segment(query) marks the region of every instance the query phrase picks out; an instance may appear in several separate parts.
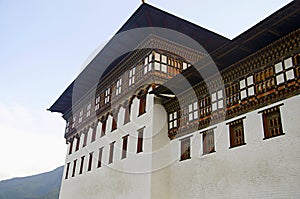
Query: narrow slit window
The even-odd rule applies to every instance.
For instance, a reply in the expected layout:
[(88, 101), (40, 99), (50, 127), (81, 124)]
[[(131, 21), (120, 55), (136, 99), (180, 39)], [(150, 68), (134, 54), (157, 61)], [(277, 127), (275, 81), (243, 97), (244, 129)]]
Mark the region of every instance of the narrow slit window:
[(72, 177), (74, 177), (75, 176), (76, 168), (77, 159), (73, 161), (73, 166)]
[(141, 115), (145, 113), (146, 111), (146, 95), (143, 95), (141, 96), (139, 102), (140, 100), (139, 109), (139, 115)]
[(89, 152), (89, 156), (88, 167), (87, 171), (91, 171), (92, 167), (93, 153), (92, 151), (90, 154)]
[(121, 159), (123, 159), (127, 157), (127, 149), (128, 145), (127, 147), (128, 143), (128, 136), (130, 135), (127, 135), (122, 138), (123, 139), (122, 150), (122, 155)]
[(139, 130), (138, 129), (138, 133), (137, 148), (137, 153), (143, 152), (143, 134), (144, 128)]
[(81, 159), (80, 167), (79, 174), (82, 174), (83, 173), (83, 169), (85, 156), (82, 156)]
[(110, 142), (109, 156), (109, 163), (108, 161), (109, 164), (113, 163), (114, 148), (115, 141), (111, 143)]
[(70, 163), (71, 162), (67, 163), (66, 171), (65, 178), (66, 179), (68, 179), (69, 171), (70, 167)]
[(103, 147), (101, 147), (100, 149), (99, 147), (98, 161), (97, 168), (100, 168), (102, 164), (101, 165), (102, 161), (103, 149)]

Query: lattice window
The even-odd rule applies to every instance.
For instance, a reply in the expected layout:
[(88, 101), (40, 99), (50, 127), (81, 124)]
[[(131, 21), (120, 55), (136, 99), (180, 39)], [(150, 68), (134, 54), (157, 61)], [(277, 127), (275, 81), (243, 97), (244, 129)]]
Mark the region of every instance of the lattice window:
[(185, 138), (179, 141), (181, 141), (181, 146), (180, 161), (187, 160), (185, 159), (189, 159), (191, 158), (190, 145), (190, 137), (186, 137), (188, 138)]
[(106, 104), (110, 102), (110, 88), (106, 89), (105, 93), (105, 97), (104, 102)]
[(280, 107), (282, 104), (281, 105), (274, 107), (273, 107), (258, 113), (262, 113), (263, 120), (264, 134), (265, 139), (266, 139), (281, 135), (284, 135), (282, 127), (281, 116), (280, 111)]
[(214, 131), (215, 130), (211, 129), (209, 130), (208, 130), (202, 133), (203, 149), (203, 155), (208, 154), (214, 152), (215, 152), (214, 134)]
[(222, 90), (218, 90), (217, 92), (213, 92), (211, 96), (212, 109), (210, 110), (215, 111), (219, 109), (222, 109), (224, 107), (223, 92)]
[(136, 67), (133, 67), (133, 68), (129, 70), (129, 86), (133, 85), (135, 82)]
[(91, 103), (87, 105), (87, 110), (86, 117), (89, 117), (91, 113)]
[(188, 109), (189, 121), (192, 121), (198, 119), (198, 103), (197, 101), (193, 102), (195, 103), (189, 104)]
[(100, 106), (100, 96), (97, 96), (95, 99), (95, 111), (99, 110)]
[(167, 56), (159, 54), (160, 53), (154, 52), (154, 70), (159, 71), (166, 73), (167, 73)]
[(121, 94), (122, 88), (122, 79), (119, 79), (116, 84), (116, 95), (117, 95)]
[(78, 122), (81, 123), (83, 118), (83, 110), (81, 110), (79, 114), (79, 118)]
[(289, 80), (293, 80), (295, 77), (293, 66), (293, 62), (292, 57), (290, 57), (283, 60), (283, 61), (276, 64), (275, 63), (274, 69), (275, 67), (276, 81), (277, 85), (279, 85)]
[(174, 128), (178, 128), (178, 112), (176, 111), (169, 114), (169, 130), (173, 129)]
[(152, 53), (144, 59), (144, 74), (146, 74), (152, 70), (152, 65), (153, 57)]
[(202, 118), (205, 117), (209, 115), (211, 111), (210, 102), (210, 97), (205, 97), (199, 100), (200, 117)]
[(229, 107), (238, 103), (239, 103), (239, 88), (238, 90), (239, 85), (238, 84), (240, 83), (232, 83), (232, 84), (228, 86), (225, 88), (226, 98), (226, 106)]
[(121, 159), (123, 159), (127, 157), (128, 139), (129, 135), (125, 135), (127, 136), (122, 137), (123, 141), (122, 146), (122, 155)]
[(236, 120), (232, 122), (226, 124), (229, 124), (230, 144), (230, 148), (231, 148), (246, 144), (245, 143), (244, 133), (244, 129), (243, 120), (246, 118), (243, 118)]
[(242, 100), (248, 97), (255, 95), (254, 82), (253, 76), (252, 75), (248, 77), (241, 80), (240, 81), (239, 83), (240, 87), (240, 95), (241, 100)]

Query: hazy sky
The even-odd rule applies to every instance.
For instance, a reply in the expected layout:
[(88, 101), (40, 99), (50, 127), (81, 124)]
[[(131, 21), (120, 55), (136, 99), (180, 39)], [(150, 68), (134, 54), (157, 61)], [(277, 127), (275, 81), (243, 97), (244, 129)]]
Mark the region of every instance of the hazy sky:
[[(0, 180), (16, 177), (30, 175), (51, 170), (64, 164), (66, 145), (63, 137), (65, 124), (60, 114), (51, 113), (46, 111), (78, 74), (83, 64), (92, 51), (111, 37), (140, 5), (142, 0), (113, 1), (95, 0), (54, 0), (50, 1), (42, 0), (0, 0), (0, 94), (0, 155), (1, 159), (0, 170)], [(186, 19), (231, 39), (260, 21), (289, 2), (291, 0), (229, 0), (225, 1), (217, 0), (188, 0), (184, 1), (174, 0), (149, 0), (148, 3)]]

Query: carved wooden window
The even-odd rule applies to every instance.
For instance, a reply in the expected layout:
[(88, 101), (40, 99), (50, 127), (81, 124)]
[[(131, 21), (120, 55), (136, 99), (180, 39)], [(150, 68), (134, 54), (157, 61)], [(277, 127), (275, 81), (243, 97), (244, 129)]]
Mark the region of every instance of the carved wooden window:
[(203, 149), (203, 155), (208, 154), (214, 152), (215, 152), (214, 135), (214, 129), (209, 129), (211, 130), (208, 130), (202, 133)]
[(152, 70), (152, 63), (153, 57), (152, 53), (144, 59), (144, 74), (146, 74)]
[(191, 66), (190, 64), (186, 62), (182, 62), (182, 70), (184, 70)]
[(281, 116), (280, 111), (280, 107), (282, 104), (281, 105), (267, 109), (258, 113), (262, 113), (263, 122), (264, 132), (264, 139), (266, 139), (281, 135), (284, 135), (282, 127)]
[(88, 167), (87, 171), (91, 171), (92, 167), (93, 153), (92, 151), (90, 154), (89, 152), (89, 156)]
[(85, 156), (82, 156), (81, 158), (80, 167), (79, 174), (82, 174), (83, 173), (83, 169)]
[(122, 146), (122, 155), (121, 159), (123, 159), (127, 157), (128, 139), (129, 135), (125, 135), (127, 136), (122, 137), (123, 141)]
[(239, 81), (240, 89), (240, 99), (242, 100), (248, 97), (255, 95), (254, 82), (253, 76), (252, 75)]
[(273, 67), (269, 67), (255, 74), (256, 89), (256, 93), (261, 93), (265, 92), (270, 89), (272, 89), (275, 84), (274, 71)]
[(111, 143), (110, 143), (109, 147), (110, 145), (109, 154), (109, 160), (108, 164), (113, 163), (113, 161), (114, 147), (115, 141)]
[(199, 100), (199, 104), (200, 116), (202, 118), (207, 116), (210, 115), (211, 110), (210, 97), (208, 96), (206, 97), (205, 97)]
[(75, 175), (76, 167), (77, 159), (73, 161), (73, 166), (72, 177), (76, 176)]
[(87, 130), (84, 134), (84, 137), (83, 146), (84, 148), (87, 144), (88, 132)]
[(226, 96), (226, 106), (229, 107), (238, 103), (239, 103), (239, 86), (238, 84), (240, 83), (232, 83), (231, 85), (227, 86), (225, 90)]
[(195, 103), (189, 104), (188, 109), (189, 121), (192, 121), (198, 119), (198, 103), (197, 101), (193, 102)]
[(178, 117), (178, 112), (176, 111), (169, 114), (169, 130), (174, 128), (178, 128), (179, 124), (178, 126), (178, 120), (179, 122)]
[(139, 116), (145, 113), (146, 111), (146, 95), (142, 95), (139, 100)]
[(138, 133), (137, 148), (137, 153), (143, 152), (143, 134), (144, 128), (143, 128), (139, 130), (138, 129)]
[(70, 167), (70, 163), (71, 162), (67, 163), (65, 177), (65, 179), (68, 179), (69, 171)]
[(113, 131), (117, 129), (117, 126), (118, 114), (116, 111), (114, 114), (113, 112), (112, 119), (112, 127), (111, 131)]
[(97, 168), (101, 167), (102, 159), (103, 151), (103, 147), (101, 147), (100, 149), (99, 147), (98, 159)]
[(121, 94), (122, 88), (122, 79), (119, 79), (116, 84), (116, 95), (117, 95)]
[(105, 96), (104, 103), (106, 104), (110, 102), (110, 88), (109, 88), (105, 90)]
[(135, 82), (136, 67), (133, 67), (133, 68), (129, 70), (129, 86), (133, 85)]
[(91, 113), (91, 103), (87, 105), (87, 110), (86, 117), (89, 117)]
[(95, 111), (99, 110), (100, 106), (100, 96), (97, 96), (95, 100)]
[(190, 146), (190, 135), (189, 137), (185, 138), (181, 140), (180, 139), (181, 145), (180, 160), (181, 161), (188, 159), (192, 158), (191, 157)]
[(76, 146), (75, 151), (78, 151), (79, 149), (80, 141), (80, 139), (79, 135), (76, 139)]
[(159, 71), (166, 73), (167, 73), (167, 56), (159, 54), (160, 53), (155, 52), (153, 53), (154, 55), (154, 70)]
[(106, 127), (107, 119), (103, 120), (102, 123), (101, 133), (100, 137), (103, 137), (105, 135), (106, 131)]
[(223, 92), (222, 90), (218, 90), (217, 92), (213, 92), (211, 96), (211, 100), (212, 106), (211, 110), (214, 111), (219, 110), (217, 109), (222, 109), (224, 107)]
[(125, 107), (125, 111), (124, 124), (128, 124), (126, 123), (130, 122), (130, 118), (131, 108), (131, 104), (129, 104)]
[(69, 146), (69, 155), (72, 154), (73, 145), (73, 141), (75, 140), (71, 140)]
[(81, 123), (83, 118), (83, 110), (81, 110), (79, 114), (79, 121), (77, 122)]
[(244, 129), (243, 120), (246, 118), (243, 118), (236, 120), (232, 122), (226, 124), (229, 124), (229, 130), (230, 144), (230, 148), (231, 148), (246, 144), (245, 143), (244, 133)]
[(276, 80), (277, 85), (279, 85), (285, 82), (286, 81), (293, 80), (295, 77), (293, 66), (293, 62), (292, 57), (288, 57), (290, 58), (287, 58), (283, 61), (275, 64), (275, 68)]

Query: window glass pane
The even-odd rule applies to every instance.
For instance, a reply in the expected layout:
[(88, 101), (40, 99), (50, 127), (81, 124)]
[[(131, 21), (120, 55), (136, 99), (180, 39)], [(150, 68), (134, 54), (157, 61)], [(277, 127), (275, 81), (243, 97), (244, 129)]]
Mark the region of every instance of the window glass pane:
[(284, 75), (282, 74), (276, 76), (277, 85), (278, 85), (284, 82)]
[(178, 118), (177, 117), (177, 112), (174, 112), (173, 115), (174, 115), (174, 119)]
[(197, 102), (194, 102), (193, 106), (194, 110), (197, 110), (198, 108)]
[(192, 121), (193, 119), (193, 113), (190, 113), (189, 116), (189, 121)]
[(174, 123), (174, 127), (177, 127), (177, 120), (175, 120)]
[(160, 63), (155, 62), (154, 65), (155, 63), (154, 68), (156, 70), (160, 70)]
[(280, 63), (275, 64), (275, 73), (278, 73), (282, 71), (283, 70), (281, 61)]
[(294, 77), (294, 72), (292, 68), (291, 70), (287, 71), (286, 74), (286, 78), (287, 80), (294, 79), (295, 75)]
[(194, 114), (194, 119), (197, 119), (198, 117), (198, 111), (195, 111)]
[(240, 89), (242, 89), (246, 87), (245, 79), (244, 79), (240, 81)]
[(241, 99), (243, 99), (247, 97), (247, 95), (246, 90), (242, 90), (241, 93)]
[(293, 66), (292, 62), (292, 58), (290, 57), (286, 59), (285, 58), (284, 63), (285, 69), (287, 69)]
[(221, 89), (219, 92), (218, 90), (218, 99), (219, 99), (223, 98), (222, 91)]
[(253, 76), (249, 76), (247, 79), (247, 84), (248, 86), (253, 84)]
[(173, 114), (171, 114), (173, 113), (169, 114), (169, 120), (173, 120)]
[(252, 87), (248, 88), (248, 95), (250, 96), (254, 95), (254, 86), (250, 86)]
[(146, 57), (144, 61), (145, 66), (147, 63), (148, 65), (148, 57)]
[(185, 62), (183, 62), (183, 69), (184, 71), (187, 67), (187, 63)]
[(216, 93), (213, 93), (212, 96), (212, 102), (216, 101)]
[(173, 127), (173, 125), (171, 121), (169, 124), (169, 129), (172, 129)]
[(189, 112), (192, 112), (193, 108), (192, 104), (190, 104), (189, 107)]
[(155, 54), (155, 59), (156, 61), (160, 61), (160, 54), (156, 53)]
[(167, 65), (163, 64), (161, 66), (162, 73), (163, 72), (167, 73)]
[(217, 103), (216, 102), (212, 104), (212, 111), (218, 110), (217, 109)]
[(218, 108), (223, 108), (223, 100), (222, 100), (218, 102)]
[(162, 61), (163, 63), (167, 63), (167, 57), (164, 55), (162, 55)]

